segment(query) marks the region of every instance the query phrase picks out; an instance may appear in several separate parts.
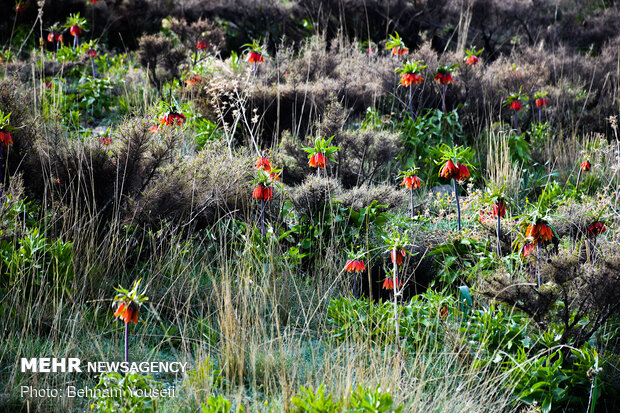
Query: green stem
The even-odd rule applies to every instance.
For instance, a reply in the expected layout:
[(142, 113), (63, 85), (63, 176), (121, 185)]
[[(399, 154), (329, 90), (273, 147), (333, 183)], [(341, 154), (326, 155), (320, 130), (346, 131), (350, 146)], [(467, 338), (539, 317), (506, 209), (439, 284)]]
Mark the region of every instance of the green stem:
[(459, 198), (456, 178), (454, 178), (453, 181), (454, 190), (456, 203), (457, 209), (457, 218), (458, 230), (460, 231), (462, 226), (461, 223), (461, 212)]

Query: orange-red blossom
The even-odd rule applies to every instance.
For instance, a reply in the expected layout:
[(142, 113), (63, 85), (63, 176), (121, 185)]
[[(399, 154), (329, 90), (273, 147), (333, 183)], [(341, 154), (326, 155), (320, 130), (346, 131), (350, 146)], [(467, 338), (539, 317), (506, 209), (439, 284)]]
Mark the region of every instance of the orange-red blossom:
[(539, 242), (543, 243), (552, 240), (553, 236), (553, 232), (550, 226), (543, 223), (533, 224), (528, 225), (526, 233), (526, 237), (530, 237), (534, 240), (534, 244)]
[(323, 169), (325, 168), (326, 162), (326, 158), (325, 154), (321, 153), (315, 153), (310, 157), (309, 162), (309, 166), (313, 167), (317, 167)]
[(132, 302), (128, 304), (125, 302), (121, 302), (113, 316), (118, 317), (126, 323), (132, 322), (135, 324), (137, 324), (139, 314), (139, 310), (136, 305)]
[(404, 177), (402, 182), (401, 185), (405, 185), (408, 189), (417, 189), (421, 187), (423, 183), (422, 182), (417, 176), (410, 176), (408, 177)]
[(348, 260), (345, 265), (344, 270), (348, 272), (353, 272), (357, 273), (362, 272), (366, 270), (365, 263), (361, 260)]
[(408, 86), (422, 83), (423, 79), (420, 75), (413, 73), (403, 73), (401, 77), (400, 83), (404, 86)]

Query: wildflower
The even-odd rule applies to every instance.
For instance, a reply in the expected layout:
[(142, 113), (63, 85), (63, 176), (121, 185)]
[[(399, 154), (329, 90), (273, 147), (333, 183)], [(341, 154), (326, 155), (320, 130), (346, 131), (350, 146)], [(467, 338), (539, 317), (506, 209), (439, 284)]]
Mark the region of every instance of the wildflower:
[(393, 47), (391, 51), (392, 55), (402, 56), (403, 55), (408, 53), (409, 51), (409, 49), (404, 47)]
[(112, 138), (109, 136), (103, 136), (99, 138), (100, 143), (103, 145), (111, 145), (112, 143)]
[(270, 172), (272, 169), (270, 161), (267, 158), (263, 157), (259, 157), (256, 162), (256, 169), (262, 169), (267, 172)]
[(594, 237), (599, 235), (605, 232), (607, 228), (606, 227), (602, 222), (598, 221), (589, 226), (587, 230), (587, 235), (591, 237)]
[(22, 3), (17, 3), (15, 8), (15, 12), (18, 14), (22, 13), (24, 10), (22, 5), (20, 4)]
[(591, 168), (591, 163), (587, 160), (585, 160), (585, 161), (581, 163), (580, 167), (583, 172), (589, 172)]
[(488, 224), (493, 222), (493, 218), (495, 215), (489, 211), (481, 210), (479, 212), (479, 222), (482, 224)]
[(280, 181), (280, 177), (279, 174), (275, 173), (271, 173), (270, 172), (269, 179), (271, 182), (276, 181)]
[(323, 169), (325, 168), (326, 162), (326, 156), (322, 153), (315, 153), (310, 157), (309, 162), (309, 166), (313, 167), (317, 167)]
[(526, 237), (530, 237), (533, 238), (535, 244), (539, 242), (545, 242), (549, 241), (554, 238), (553, 231), (550, 226), (544, 223), (537, 223), (528, 225), (526, 233)]
[(264, 62), (264, 58), (262, 54), (258, 52), (253, 51), (251, 52), (250, 52), (248, 56), (247, 61), (251, 63), (262, 63)]
[(345, 271), (349, 272), (353, 272), (357, 273), (362, 272), (366, 270), (365, 263), (361, 260), (356, 260), (348, 259), (346, 263), (344, 269)]
[(273, 197), (273, 188), (264, 186), (265, 185), (260, 184), (254, 189), (252, 197), (258, 200), (267, 201), (271, 201)]
[[(383, 283), (382, 288), (388, 290), (394, 290), (394, 279), (392, 278), (386, 278)], [(402, 286), (402, 281), (401, 283), (400, 279), (396, 278), (396, 283), (399, 287)]]
[(125, 302), (120, 302), (116, 311), (114, 314), (115, 317), (119, 317), (121, 319), (126, 323), (132, 322), (136, 325), (138, 320), (139, 314), (139, 310), (136, 304), (133, 301), (129, 303)]
[(492, 215), (493, 217), (497, 217), (499, 216), (501, 218), (505, 217), (506, 213), (505, 203), (501, 202), (497, 202), (492, 205)]
[(535, 104), (537, 108), (545, 107), (547, 105), (547, 101), (546, 98), (539, 98), (535, 99)]
[(433, 79), (442, 85), (446, 85), (453, 82), (453, 78), (451, 74), (452, 73), (437, 73)]
[(389, 40), (386, 43), (386, 48), (391, 50), (391, 54), (397, 56), (401, 56), (408, 53), (409, 51), (404, 42), (396, 31), (395, 34), (390, 36)]
[(477, 56), (473, 55), (471, 55), (466, 59), (465, 63), (469, 65), (474, 66), (478, 63), (479, 59)]
[(202, 40), (198, 40), (196, 44), (196, 49), (200, 50), (204, 50), (208, 48), (208, 44), (206, 41)]
[(458, 177), (460, 173), (460, 169), (450, 158), (443, 166), (440, 170), (440, 176), (445, 178), (452, 179)]
[(528, 257), (530, 255), (535, 251), (536, 247), (534, 244), (528, 243), (530, 244), (526, 244), (523, 248), (523, 255), (524, 257)]
[(153, 133), (158, 132), (159, 128), (159, 126), (158, 125), (154, 125), (148, 130)]
[(511, 109), (516, 111), (520, 111), (522, 109), (522, 105), (520, 101), (519, 100), (515, 100), (511, 103), (510, 108)]
[(397, 265), (402, 265), (403, 259), (406, 255), (406, 251), (404, 249), (400, 249), (394, 250), (393, 248), (390, 252), (392, 263), (396, 262)]
[(165, 125), (174, 125), (181, 126), (183, 122), (186, 118), (182, 113), (170, 112), (162, 117), (161, 119), (160, 117), (160, 124)]
[(8, 147), (9, 144), (13, 144), (13, 141), (11, 136), (9, 132), (6, 132), (0, 131), (0, 144)]
[(89, 49), (87, 53), (90, 58), (94, 58), (97, 57), (97, 53), (96, 50), (91, 48), (92, 49)]
[(79, 37), (81, 34), (82, 30), (79, 26), (75, 25), (72, 25), (70, 28), (70, 34), (75, 37)]
[(457, 180), (461, 181), (466, 179), (470, 177), (470, 174), (467, 166), (458, 162), (457, 162), (456, 166), (458, 167), (458, 173)]
[(191, 86), (192, 86), (198, 83), (202, 83), (203, 80), (201, 76), (199, 75), (194, 75), (185, 80), (185, 83)]
[(417, 189), (421, 187), (422, 185), (422, 181), (416, 176), (405, 176), (401, 185), (405, 185), (408, 189)]
[(422, 83), (423, 79), (421, 76), (415, 73), (403, 73), (400, 81), (401, 85), (405, 86), (409, 86)]

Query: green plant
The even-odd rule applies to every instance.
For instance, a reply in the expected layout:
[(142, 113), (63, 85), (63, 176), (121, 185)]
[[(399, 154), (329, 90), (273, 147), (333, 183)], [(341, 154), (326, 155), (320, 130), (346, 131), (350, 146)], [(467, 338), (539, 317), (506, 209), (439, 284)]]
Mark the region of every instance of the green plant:
[(391, 395), (387, 392), (382, 392), (380, 388), (378, 387), (373, 390), (365, 388), (360, 385), (351, 393), (350, 400), (347, 411), (353, 413), (402, 413), (402, 406), (394, 407), (394, 402)]
[(93, 392), (95, 396), (91, 408), (99, 412), (119, 413), (142, 412), (156, 412), (158, 409), (158, 395), (162, 392), (166, 391), (161, 382), (154, 380), (151, 376), (134, 373), (128, 373), (124, 376), (118, 373), (114, 372), (99, 376), (99, 381), (95, 389), (100, 391)]
[(293, 405), (297, 409), (293, 410), (297, 413), (336, 413), (341, 410), (342, 404), (340, 401), (334, 401), (332, 395), (326, 395), (323, 384), (321, 384), (315, 392), (312, 388), (306, 388), (302, 386), (297, 395), (292, 398), (291, 401)]
[(222, 396), (217, 396), (211, 395), (206, 402), (201, 405), (201, 413), (229, 413), (231, 408), (231, 403), (227, 399)]

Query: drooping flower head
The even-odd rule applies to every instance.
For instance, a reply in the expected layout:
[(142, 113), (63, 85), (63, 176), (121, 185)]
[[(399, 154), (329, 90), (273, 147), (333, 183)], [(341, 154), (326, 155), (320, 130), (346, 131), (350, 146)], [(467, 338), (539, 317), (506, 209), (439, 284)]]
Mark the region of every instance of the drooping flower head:
[(87, 53), (90, 58), (94, 58), (97, 57), (97, 53), (95, 49), (94, 48), (90, 48)]
[(24, 10), (23, 6), (22, 6), (21, 2), (18, 2), (15, 7), (15, 10), (16, 14), (21, 14)]
[(324, 169), (326, 165), (328, 159), (332, 161), (337, 163), (336, 159), (332, 156), (341, 148), (333, 146), (330, 146), (332, 139), (333, 141), (334, 136), (327, 139), (319, 137), (316, 137), (314, 143), (314, 147), (303, 147), (302, 149), (310, 155), (308, 155), (309, 161), (309, 166)]
[(523, 107), (523, 103), (528, 100), (528, 96), (519, 89), (518, 93), (513, 93), (509, 95), (503, 105), (516, 112), (521, 111)]
[(406, 171), (400, 171), (399, 175), (403, 180), (400, 185), (404, 185), (407, 189), (414, 190), (419, 188), (424, 184), (416, 174), (418, 169), (414, 167)]
[(196, 43), (196, 49), (199, 50), (205, 50), (208, 48), (208, 44), (205, 40), (199, 39)]
[(11, 112), (5, 115), (0, 109), (0, 145), (7, 147), (9, 144), (13, 144), (12, 138), (9, 131), (16, 129), (10, 125), (10, 120)]
[(500, 199), (492, 205), (492, 215), (493, 217), (497, 217), (504, 218), (506, 214), (506, 207), (503, 201), (503, 200)]
[(259, 43), (260, 39), (259, 41), (253, 40), (253, 43), (244, 44), (243, 46), (248, 54), (246, 59), (250, 63), (255, 65), (258, 63), (263, 63), (265, 54), (262, 49)]
[(586, 159), (585, 161), (581, 163), (580, 167), (581, 171), (585, 172), (589, 172), (591, 168), (591, 164), (589, 160)]
[(421, 63), (424, 63), (420, 60), (416, 61), (406, 60), (408, 61), (394, 71), (401, 74), (400, 84), (404, 86), (410, 86), (423, 83), (423, 79), (420, 73), (426, 66)]
[(392, 263), (396, 263), (398, 265), (402, 265), (403, 261), (403, 259), (406, 255), (406, 250), (402, 249), (395, 249), (397, 250), (392, 249), (390, 252), (390, 255)]
[(448, 179), (454, 179), (457, 181), (462, 181), (470, 177), (469, 165), (467, 160), (473, 156), (473, 151), (468, 147), (457, 146), (451, 147), (446, 144), (441, 144), (438, 149), (441, 156), (439, 160), (434, 162), (442, 165), (439, 172), (439, 176)]
[(138, 288), (141, 280), (137, 280), (133, 285), (131, 290), (127, 290), (121, 287), (115, 289), (118, 293), (114, 298), (113, 303), (116, 307), (114, 317), (118, 317), (126, 323), (132, 322), (136, 325), (138, 320), (140, 307), (149, 298), (138, 292)]
[(256, 185), (253, 191), (252, 198), (262, 201), (270, 202), (273, 198), (273, 186), (281, 186), (279, 183), (281, 170), (272, 167), (269, 162), (269, 170), (264, 169), (263, 166), (257, 167), (255, 178), (252, 183)]
[(434, 80), (442, 85), (446, 85), (453, 82), (453, 78), (452, 75), (454, 71), (458, 64), (448, 66), (448, 65), (440, 65), (435, 73)]
[[(394, 290), (394, 278), (389, 278), (389, 277), (385, 279), (382, 285), (382, 288), (388, 290)], [(397, 276), (396, 280), (396, 284), (400, 287), (402, 286), (402, 282)]]
[(595, 237), (605, 232), (607, 228), (606, 227), (602, 222), (598, 221), (596, 221), (588, 226), (587, 233), (588, 237)]
[(541, 108), (546, 106), (547, 105), (547, 101), (546, 97), (548, 93), (548, 92), (544, 91), (546, 92), (538, 92), (533, 96), (535, 103), (536, 107), (540, 109)]
[(465, 50), (466, 54), (465, 63), (471, 66), (475, 66), (479, 61), (478, 54), (479, 56), (482, 52), (482, 48), (481, 50), (477, 50), (476, 47), (474, 47), (470, 49)]
[(364, 261), (356, 259), (348, 259), (346, 263), (344, 269), (345, 271), (355, 273), (359, 273), (365, 271), (366, 269)]
[(391, 54), (397, 56), (401, 56), (408, 53), (409, 51), (404, 42), (396, 31), (395, 34), (390, 36), (386, 44), (386, 48), (391, 50)]
[(540, 222), (529, 224), (526, 233), (526, 237), (532, 239), (534, 244), (542, 243), (550, 241), (553, 239), (554, 235), (552, 228), (546, 223), (542, 221), (538, 221)]
[(258, 169), (262, 169), (267, 172), (270, 172), (272, 168), (271, 164), (268, 158), (261, 156), (257, 159), (255, 167)]

